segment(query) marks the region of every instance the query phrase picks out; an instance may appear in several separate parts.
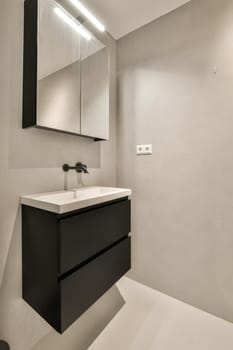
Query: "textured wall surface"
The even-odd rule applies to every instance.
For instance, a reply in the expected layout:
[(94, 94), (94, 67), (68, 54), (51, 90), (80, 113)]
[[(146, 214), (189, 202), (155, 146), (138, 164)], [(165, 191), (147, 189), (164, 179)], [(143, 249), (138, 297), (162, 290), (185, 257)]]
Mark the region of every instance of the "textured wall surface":
[[(118, 41), (119, 105), (119, 136), (118, 185), (133, 187), (133, 268), (130, 277), (177, 298), (231, 321), (233, 321), (233, 176), (233, 25), (232, 17), (233, 5), (232, 0), (195, 0)], [(153, 156), (137, 157), (135, 153), (136, 144), (153, 143)]]
[[(115, 42), (106, 37), (112, 48), (111, 88), (111, 142), (95, 143), (89, 140), (78, 137), (55, 132), (36, 129), (21, 130), (22, 110), (22, 74), (23, 52), (23, 0), (1, 0), (0, 23), (0, 41), (1, 45), (0, 64), (0, 190), (1, 197), (0, 211), (0, 339), (4, 339), (10, 343), (12, 350), (47, 349), (85, 350), (93, 339), (94, 339), (123, 303), (117, 291), (114, 287), (61, 337), (21, 299), (21, 216), (19, 198), (21, 194), (25, 194), (63, 189), (64, 185), (64, 176), (61, 167), (64, 162), (84, 161), (90, 169), (90, 175), (83, 178), (85, 184), (95, 184), (116, 185), (116, 156), (115, 79)], [(76, 174), (69, 174), (69, 185), (73, 187), (76, 183)]]

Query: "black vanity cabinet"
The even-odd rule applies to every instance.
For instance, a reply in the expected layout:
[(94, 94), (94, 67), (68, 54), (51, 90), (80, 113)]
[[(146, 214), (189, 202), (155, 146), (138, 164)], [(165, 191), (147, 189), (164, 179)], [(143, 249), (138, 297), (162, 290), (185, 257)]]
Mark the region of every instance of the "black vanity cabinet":
[(22, 206), (22, 247), (23, 269), (23, 299), (35, 310), (52, 326), (61, 334), (82, 314), (94, 303), (130, 269), (131, 263), (130, 224), (130, 200), (124, 198), (118, 200), (64, 214), (57, 214), (25, 205)]

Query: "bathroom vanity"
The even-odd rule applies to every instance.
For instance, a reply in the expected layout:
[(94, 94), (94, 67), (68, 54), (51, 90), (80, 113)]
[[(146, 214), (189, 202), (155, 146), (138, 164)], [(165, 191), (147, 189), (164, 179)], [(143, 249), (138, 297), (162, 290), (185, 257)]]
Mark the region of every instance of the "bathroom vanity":
[(21, 196), (22, 212), (22, 248), (23, 270), (23, 299), (46, 320), (54, 328), (61, 334), (94, 303), (130, 269), (131, 263), (130, 222), (130, 201), (131, 191), (126, 189), (99, 187), (84, 187), (76, 190), (26, 196)]
[[(101, 187), (87, 187), (68, 191), (27, 196), (21, 197), (22, 209), (22, 249), (23, 271), (23, 299), (52, 326), (61, 334), (122, 276), (130, 269), (130, 190)], [(111, 60), (110, 50), (112, 39), (105, 31), (96, 31), (79, 9), (69, 0), (24, 0), (24, 60), (23, 83), (23, 116), (22, 125), (24, 129), (31, 127), (62, 132), (90, 138), (96, 141), (109, 140), (110, 84), (111, 76), (110, 72)], [(83, 164), (77, 163), (75, 168), (77, 172), (87, 171)], [(63, 170), (67, 171), (71, 168), (65, 163)]]

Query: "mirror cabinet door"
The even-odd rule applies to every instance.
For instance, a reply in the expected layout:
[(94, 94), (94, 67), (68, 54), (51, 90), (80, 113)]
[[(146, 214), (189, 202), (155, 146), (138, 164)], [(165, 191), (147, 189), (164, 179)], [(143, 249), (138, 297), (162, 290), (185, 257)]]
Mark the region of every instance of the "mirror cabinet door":
[(37, 122), (39, 126), (51, 128), (79, 134), (81, 133), (80, 104), (80, 34), (60, 17), (55, 11), (59, 4), (52, 0), (39, 0), (38, 27), (38, 73), (37, 78), (38, 82), (37, 91)]
[(109, 55), (108, 48), (98, 40), (92, 36), (92, 40), (88, 41), (82, 38), (81, 41), (81, 53), (82, 57), (81, 62), (81, 133), (89, 136), (94, 135), (98, 138), (103, 139), (109, 139)]
[(85, 28), (85, 21), (76, 8), (74, 8), (69, 0), (25, 0), (24, 60), (24, 82), (23, 115), (23, 128), (34, 126), (86, 136), (98, 140), (105, 140), (109, 138), (109, 48), (99, 40), (89, 29)]

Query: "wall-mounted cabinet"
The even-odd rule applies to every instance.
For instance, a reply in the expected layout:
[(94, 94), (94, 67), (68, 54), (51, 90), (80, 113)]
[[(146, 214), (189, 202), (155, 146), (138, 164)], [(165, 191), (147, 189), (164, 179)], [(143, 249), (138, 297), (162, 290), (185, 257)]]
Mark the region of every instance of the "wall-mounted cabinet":
[(58, 214), (26, 205), (22, 209), (22, 245), (23, 275), (23, 299), (46, 320), (54, 328), (61, 334), (127, 272), (131, 266), (130, 219), (130, 201), (127, 197), (63, 214)]
[(110, 49), (86, 27), (84, 20), (76, 8), (70, 6), (70, 1), (38, 0), (25, 0), (24, 55), (24, 78), (23, 101), (23, 128), (34, 127), (49, 129), (90, 137), (97, 140), (109, 140), (109, 94), (110, 78), (109, 69)]

